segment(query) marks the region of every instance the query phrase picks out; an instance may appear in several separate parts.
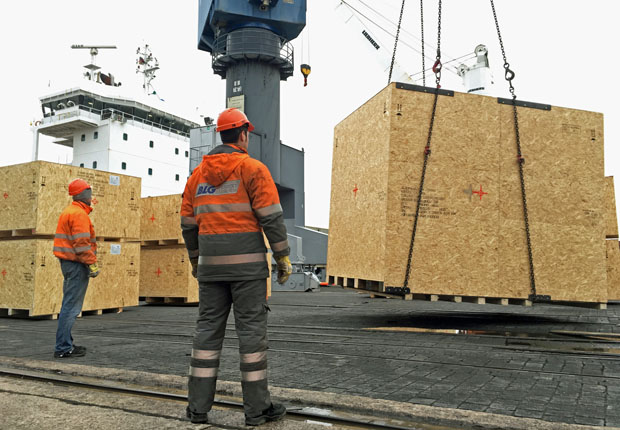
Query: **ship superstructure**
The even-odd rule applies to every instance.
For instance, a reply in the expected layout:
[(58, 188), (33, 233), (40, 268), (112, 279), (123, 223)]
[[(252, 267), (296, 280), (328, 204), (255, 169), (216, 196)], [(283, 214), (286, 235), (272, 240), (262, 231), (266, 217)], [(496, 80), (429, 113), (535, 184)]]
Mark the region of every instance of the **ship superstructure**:
[(197, 123), (171, 113), (152, 92), (139, 98), (125, 96), (120, 84), (116, 82), (111, 74), (105, 75), (99, 71), (93, 60), (86, 67), (85, 79), (78, 86), (44, 96), (40, 98), (43, 117), (33, 124), (33, 161), (38, 159), (39, 140), (40, 134), (53, 137), (54, 143), (74, 148), (71, 165), (142, 177), (142, 196), (153, 196), (182, 193), (188, 174), (190, 151), (189, 139), (190, 129), (200, 127)]

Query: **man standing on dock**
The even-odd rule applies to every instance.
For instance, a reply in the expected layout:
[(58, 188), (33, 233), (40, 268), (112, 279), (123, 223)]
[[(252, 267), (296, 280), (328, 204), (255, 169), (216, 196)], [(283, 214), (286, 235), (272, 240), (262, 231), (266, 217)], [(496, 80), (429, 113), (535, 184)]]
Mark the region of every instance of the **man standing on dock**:
[(181, 210), (181, 224), (193, 271), (199, 282), (200, 294), (199, 315), (194, 339), (189, 372), (187, 417), (194, 423), (206, 423), (215, 395), (217, 375), (228, 316), (233, 304), (236, 329), (239, 341), (241, 380), (246, 425), (254, 426), (282, 418), (287, 411), (283, 405), (271, 402), (267, 377), (267, 278), (270, 274), (263, 234), (268, 238), (278, 269), (278, 283), (285, 283), (292, 271), (286, 229), (276, 186), (266, 165), (248, 156), (249, 134), (254, 128), (244, 113), (233, 107), (221, 113), (218, 118), (216, 131), (220, 133), (223, 144), (213, 149), (193, 172), (186, 185)]
[(92, 190), (89, 184), (81, 179), (76, 179), (69, 184), (69, 195), (73, 197), (73, 202), (61, 213), (58, 223), (54, 240), (54, 255), (59, 258), (64, 279), (63, 286), (63, 299), (58, 324), (54, 357), (59, 358), (79, 357), (86, 355), (86, 347), (74, 345), (71, 330), (76, 319), (82, 310), (83, 303), (90, 277), (96, 277), (99, 273), (96, 254), (96, 239), (93, 225), (89, 217), (91, 210)]

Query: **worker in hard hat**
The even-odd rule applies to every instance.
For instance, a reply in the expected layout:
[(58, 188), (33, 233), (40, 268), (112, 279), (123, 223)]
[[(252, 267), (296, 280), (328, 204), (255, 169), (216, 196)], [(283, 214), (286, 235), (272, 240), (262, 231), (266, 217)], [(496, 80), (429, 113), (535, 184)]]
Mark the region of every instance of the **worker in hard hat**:
[(205, 423), (214, 399), (217, 375), (228, 316), (232, 303), (239, 344), (241, 379), (246, 425), (257, 425), (282, 418), (287, 411), (283, 405), (271, 402), (267, 377), (267, 278), (270, 274), (263, 234), (267, 237), (277, 263), (279, 283), (285, 283), (292, 271), (289, 255), (290, 250), (278, 193), (269, 171), (264, 164), (248, 155), (249, 134), (254, 128), (244, 113), (234, 108), (223, 111), (218, 117), (216, 131), (220, 133), (222, 143), (205, 156), (188, 180), (183, 195), (181, 211), (181, 226), (194, 274), (199, 282), (200, 305), (189, 370), (189, 403), (186, 416), (194, 423)]
[(81, 179), (75, 179), (69, 185), (69, 194), (74, 200), (60, 215), (54, 240), (53, 251), (55, 256), (59, 258), (62, 272), (64, 278), (62, 307), (59, 315), (54, 358), (66, 358), (84, 356), (86, 352), (86, 347), (74, 345), (71, 331), (77, 317), (81, 311), (90, 277), (96, 277), (99, 273), (96, 254), (97, 246), (93, 225), (89, 217), (91, 211), (92, 193), (91, 186), (85, 181)]

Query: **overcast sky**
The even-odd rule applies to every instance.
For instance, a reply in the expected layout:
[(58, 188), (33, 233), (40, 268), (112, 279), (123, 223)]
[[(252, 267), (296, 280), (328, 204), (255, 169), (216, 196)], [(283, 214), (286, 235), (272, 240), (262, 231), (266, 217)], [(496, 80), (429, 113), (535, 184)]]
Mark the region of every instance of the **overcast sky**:
[[(105, 72), (112, 72), (128, 91), (140, 87), (135, 72), (135, 50), (140, 45), (147, 42), (160, 62), (161, 70), (153, 84), (172, 110), (197, 118), (201, 115), (215, 117), (225, 106), (225, 82), (212, 73), (210, 55), (197, 49), (197, 0), (166, 1), (162, 0), (109, 0), (105, 2), (88, 0), (31, 0), (4, 4), (0, 19), (0, 37), (3, 42), (0, 87), (4, 98), (0, 108), (3, 133), (0, 143), (0, 166), (30, 161), (32, 144), (29, 122), (40, 118), (39, 97), (58, 88), (77, 86), (89, 57), (87, 51), (70, 50), (70, 44), (115, 44), (119, 49), (99, 52), (98, 63)], [(514, 82), (519, 99), (565, 107), (601, 112), (605, 115), (605, 174), (620, 177), (619, 159), (620, 117), (618, 78), (620, 62), (618, 55), (620, 3), (616, 0), (495, 0), (508, 60), (516, 74)], [(334, 0), (308, 0), (308, 26), (295, 42), (296, 75), (281, 85), (281, 139), (289, 146), (305, 149), (306, 225), (328, 227), (333, 127), (384, 87), (388, 76), (380, 57), (367, 48), (367, 43), (334, 13)], [(443, 61), (471, 53), (477, 44), (486, 44), (496, 82), (492, 95), (509, 97), (503, 76), (502, 63), (489, 0), (443, 0), (442, 43)], [(394, 32), (401, 0), (346, 0), (354, 7), (380, 25), (382, 29), (366, 21), (366, 28), (391, 52), (393, 41), (387, 33)], [(407, 0), (397, 60), (408, 73), (417, 73), (421, 68), (420, 43), (420, 1)], [(437, 38), (437, 0), (424, 0), (427, 67), (431, 65)], [(64, 163), (68, 154), (43, 141), (41, 159)], [(445, 70), (442, 87), (462, 91), (461, 79)], [(308, 86), (304, 88), (298, 65), (307, 62), (312, 68)], [(616, 198), (620, 202), (620, 184), (616, 184)], [(365, 7), (364, 3), (371, 5), (382, 17)]]

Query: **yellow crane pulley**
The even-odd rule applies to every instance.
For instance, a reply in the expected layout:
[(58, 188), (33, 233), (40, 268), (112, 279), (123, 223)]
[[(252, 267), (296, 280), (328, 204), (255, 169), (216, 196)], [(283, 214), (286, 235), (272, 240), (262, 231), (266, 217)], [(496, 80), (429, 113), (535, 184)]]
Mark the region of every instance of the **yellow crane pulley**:
[(304, 87), (307, 86), (307, 78), (310, 73), (311, 73), (311, 69), (310, 65), (306, 64), (302, 64), (300, 67), (301, 72), (304, 77)]

